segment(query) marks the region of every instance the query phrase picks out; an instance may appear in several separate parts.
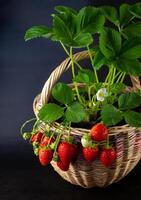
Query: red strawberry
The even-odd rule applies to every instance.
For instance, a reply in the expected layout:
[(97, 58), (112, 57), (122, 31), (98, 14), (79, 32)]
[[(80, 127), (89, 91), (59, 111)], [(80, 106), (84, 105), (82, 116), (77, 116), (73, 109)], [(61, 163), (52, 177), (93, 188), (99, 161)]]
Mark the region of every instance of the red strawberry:
[(39, 152), (39, 160), (41, 164), (41, 165), (45, 166), (50, 163), (53, 157), (53, 151), (50, 149), (40, 149)]
[(95, 125), (91, 128), (90, 132), (91, 138), (96, 141), (100, 141), (99, 142), (107, 139), (108, 135), (108, 130), (106, 126), (104, 124), (100, 123)]
[(96, 147), (84, 147), (82, 151), (83, 155), (83, 156), (87, 161), (92, 162), (95, 160), (99, 152), (99, 150), (98, 146), (94, 146)]
[(42, 138), (43, 134), (44, 133), (38, 132), (37, 133), (32, 135), (31, 140), (33, 142), (40, 142)]
[(69, 164), (63, 164), (60, 160), (59, 162), (58, 160), (57, 165), (61, 170), (66, 171), (69, 169)]
[(49, 137), (45, 136), (41, 141), (40, 146), (42, 147), (47, 146), (50, 142), (50, 144), (54, 142), (54, 139), (52, 138), (50, 139)]
[(65, 141), (63, 142), (61, 142), (58, 147), (58, 155), (63, 164), (67, 165), (71, 163), (69, 162), (76, 160), (76, 158), (78, 154), (78, 149), (76, 145), (75, 144), (71, 144)]
[(116, 157), (116, 153), (115, 149), (114, 149), (111, 147), (107, 148), (105, 148), (102, 152), (100, 156), (100, 159), (103, 165), (107, 167), (111, 166), (114, 161), (115, 161)]

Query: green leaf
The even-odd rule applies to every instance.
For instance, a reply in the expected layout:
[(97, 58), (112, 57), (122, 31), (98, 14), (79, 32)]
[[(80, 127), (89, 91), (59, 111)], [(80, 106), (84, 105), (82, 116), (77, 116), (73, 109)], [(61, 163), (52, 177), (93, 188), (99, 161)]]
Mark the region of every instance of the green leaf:
[(70, 105), (67, 109), (65, 113), (66, 120), (70, 122), (77, 123), (78, 123), (84, 120), (86, 116), (86, 113), (82, 105), (78, 102), (74, 102), (74, 103)]
[(116, 9), (117, 8), (115, 8), (111, 6), (102, 6), (101, 9), (102, 12), (108, 20), (116, 25), (119, 25), (119, 22), (118, 13)]
[(77, 33), (76, 30), (76, 20), (75, 16), (71, 13), (65, 14), (64, 13), (58, 16), (54, 15), (53, 14), (54, 22), (54, 31), (56, 35), (57, 40), (60, 41), (66, 45), (69, 46), (76, 48), (81, 48), (91, 44), (93, 41), (93, 39), (90, 33), (85, 33), (81, 32)]
[(87, 33), (81, 33), (77, 35), (74, 39), (71, 45), (73, 45), (71, 46), (75, 48), (79, 48), (86, 47), (88, 45), (89, 45), (93, 42), (93, 38), (92, 38), (91, 34)]
[(93, 59), (93, 68), (97, 70), (99, 70), (105, 63), (106, 65), (107, 60), (103, 54), (102, 54), (100, 50), (98, 50), (95, 55)]
[(122, 58), (120, 58), (116, 61), (115, 66), (122, 71), (125, 72), (130, 75), (140, 76), (141, 74), (141, 64), (137, 59), (131, 60), (132, 59), (127, 59), (120, 57)]
[(69, 12), (74, 14), (78, 14), (77, 13), (74, 9), (64, 6), (56, 6), (55, 9), (57, 12), (62, 13), (69, 13)]
[(129, 24), (125, 29), (124, 27), (123, 32), (128, 38), (135, 37), (140, 37), (141, 35), (141, 22), (136, 22), (138, 23)]
[(120, 55), (121, 56), (124, 58), (130, 59), (134, 60), (132, 59), (136, 59), (140, 57), (141, 57), (141, 37), (134, 37), (136, 38), (131, 38), (127, 40), (124, 42), (121, 50)]
[(137, 18), (141, 19), (141, 3), (137, 3), (132, 6), (131, 7), (129, 10), (133, 15), (134, 16)]
[(64, 112), (64, 108), (62, 108), (62, 107), (58, 105), (53, 103), (49, 103), (49, 104), (43, 106), (40, 110), (38, 116), (41, 121), (46, 122), (53, 122), (57, 120), (63, 116)]
[(94, 83), (95, 80), (93, 71), (92, 71), (88, 69), (81, 69), (83, 70), (79, 70), (78, 73), (73, 80), (74, 81), (75, 81), (79, 83), (84, 83), (89, 84)]
[(127, 23), (128, 25), (128, 23), (131, 19), (133, 17), (131, 13), (129, 12), (129, 8), (132, 7), (128, 4), (125, 3), (121, 5), (119, 10), (120, 14), (120, 24), (122, 27), (126, 25)]
[(53, 87), (52, 91), (52, 95), (54, 98), (55, 99), (59, 102), (64, 104), (68, 104), (72, 102), (73, 100), (73, 94), (72, 89), (66, 84), (62, 83), (58, 83)]
[(98, 8), (87, 6), (89, 7), (85, 7), (80, 10), (77, 16), (77, 29), (78, 35), (80, 32), (85, 33), (90, 33), (92, 34), (100, 32), (104, 24), (105, 20), (103, 15), (101, 15), (100, 10)]
[[(57, 16), (62, 20), (65, 25), (66, 27), (67, 25), (67, 27), (71, 33), (72, 37), (75, 37), (76, 33), (76, 27), (77, 23), (76, 25), (77, 15), (72, 12), (68, 10), (69, 11), (63, 12), (62, 12), (58, 15)], [(55, 16), (53, 13), (53, 18)]]
[(133, 93), (129, 93), (123, 94), (120, 95), (118, 101), (119, 108), (123, 110), (133, 109), (139, 107), (141, 104), (141, 96), (138, 94), (134, 92)]
[(54, 32), (56, 36), (56, 40), (59, 41), (60, 41), (66, 44), (71, 44), (72, 40), (72, 34), (68, 27), (60, 17), (56, 15), (53, 15), (53, 20)]
[(112, 84), (109, 88), (109, 91), (112, 93), (117, 94), (121, 93), (125, 88), (125, 84), (121, 83), (116, 83)]
[(126, 111), (125, 113), (124, 111), (124, 116), (125, 120), (130, 126), (135, 127), (141, 127), (141, 114), (134, 111)]
[(118, 55), (119, 52), (121, 48), (121, 37), (119, 32), (111, 28), (107, 28), (103, 30), (100, 35), (100, 41), (99, 46), (100, 44), (100, 49), (104, 56), (109, 59), (109, 58), (113, 58), (117, 55)]
[(117, 107), (116, 109), (113, 105), (108, 104), (104, 106), (103, 107), (103, 108), (101, 112), (102, 121), (103, 121), (105, 125), (110, 126), (112, 126), (118, 124), (122, 119), (122, 115), (118, 109), (117, 111)]
[(53, 30), (52, 28), (48, 28), (47, 26), (34, 26), (32, 27), (26, 31), (24, 38), (26, 42), (27, 41), (35, 38), (41, 37), (48, 38), (53, 36), (54, 35)]

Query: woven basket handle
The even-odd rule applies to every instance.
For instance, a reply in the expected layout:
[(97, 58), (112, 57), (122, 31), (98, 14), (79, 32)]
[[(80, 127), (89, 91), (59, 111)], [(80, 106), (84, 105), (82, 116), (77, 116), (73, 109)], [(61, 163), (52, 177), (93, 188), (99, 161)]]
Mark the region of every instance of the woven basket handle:
[[(51, 92), (51, 91), (53, 87), (59, 79), (64, 72), (68, 70), (71, 66), (71, 63), (70, 58), (65, 59), (54, 71), (53, 71), (48, 79), (44, 85), (44, 86), (41, 93), (41, 105), (42, 105), (46, 104), (49, 100)], [(88, 59), (89, 57), (89, 55), (87, 51), (84, 51), (74, 54), (74, 58), (77, 62), (81, 60)], [(134, 90), (135, 89), (139, 89), (141, 88), (140, 83), (140, 81), (138, 77), (132, 76), (131, 77), (131, 81), (133, 85)]]

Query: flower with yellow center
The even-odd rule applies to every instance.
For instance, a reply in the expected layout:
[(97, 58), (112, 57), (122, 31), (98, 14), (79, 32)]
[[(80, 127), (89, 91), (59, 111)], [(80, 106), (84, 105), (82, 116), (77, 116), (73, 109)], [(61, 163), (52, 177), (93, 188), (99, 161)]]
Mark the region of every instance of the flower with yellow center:
[(108, 91), (107, 93), (106, 88), (101, 88), (101, 90), (100, 88), (96, 94), (97, 100), (100, 101), (104, 101), (105, 97), (109, 96), (108, 95)]

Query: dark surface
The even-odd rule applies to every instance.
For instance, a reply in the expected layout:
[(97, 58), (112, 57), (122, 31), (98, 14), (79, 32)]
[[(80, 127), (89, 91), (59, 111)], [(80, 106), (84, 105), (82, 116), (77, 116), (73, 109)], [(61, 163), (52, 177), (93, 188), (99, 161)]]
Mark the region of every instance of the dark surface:
[[(65, 54), (58, 44), (42, 39), (34, 40), (25, 44), (23, 39), (25, 30), (33, 25), (50, 24), (51, 20), (50, 15), (53, 11), (54, 6), (61, 4), (60, 5), (72, 6), (74, 8), (78, 9), (84, 6), (93, 4), (98, 5), (106, 4), (113, 5), (118, 5), (124, 1), (103, 1), (69, 0), (65, 1), (61, 0), (0, 0), (0, 114), (0, 170), (0, 200), (5, 200), (18, 199), (22, 200), (63, 199), (85, 199), (89, 198), (106, 199), (136, 199), (141, 189), (141, 169), (140, 171), (141, 165), (140, 163), (124, 180), (105, 189), (91, 189), (87, 190), (69, 184), (64, 181), (55, 173), (51, 167), (43, 168), (39, 165), (37, 160), (33, 155), (31, 148), (21, 137), (19, 131), (20, 125), (28, 118), (33, 117), (32, 102), (34, 98), (41, 90), (44, 83), (53, 69), (65, 58)], [(69, 73), (66, 73), (62, 80), (70, 81)], [(139, 2), (130, 0), (125, 3)]]

